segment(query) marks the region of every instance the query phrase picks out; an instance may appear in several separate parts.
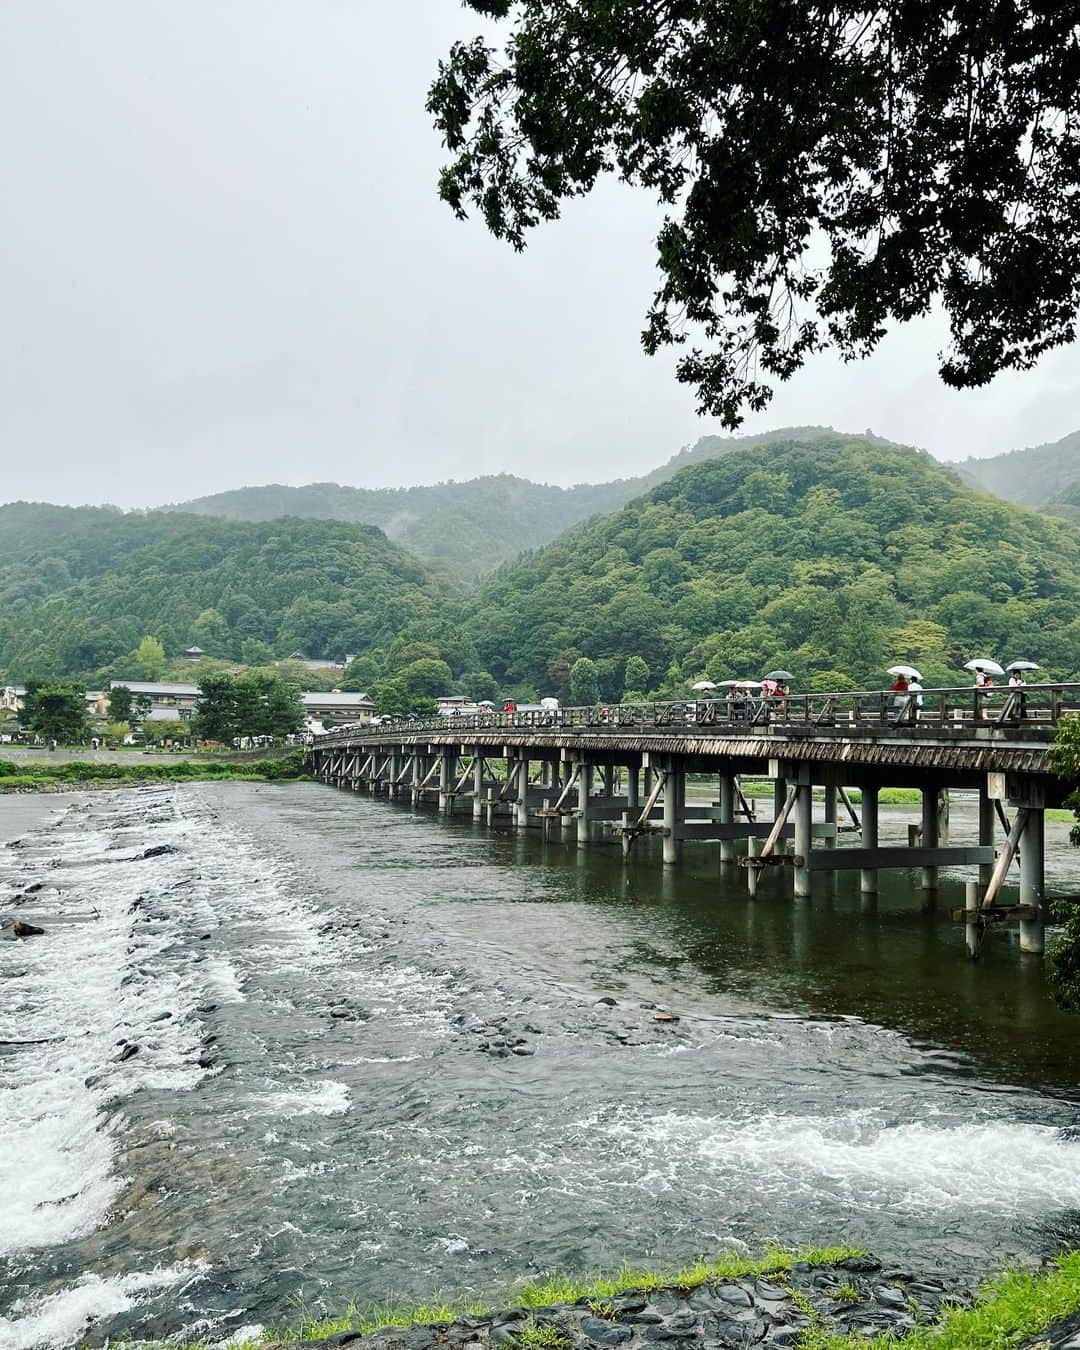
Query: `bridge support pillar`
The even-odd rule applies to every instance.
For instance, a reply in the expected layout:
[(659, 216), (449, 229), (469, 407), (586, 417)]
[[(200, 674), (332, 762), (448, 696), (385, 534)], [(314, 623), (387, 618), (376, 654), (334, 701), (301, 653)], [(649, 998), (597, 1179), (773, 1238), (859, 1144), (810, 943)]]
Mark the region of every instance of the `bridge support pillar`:
[(629, 765), (626, 769), (627, 797), (627, 806), (629, 815), (635, 819), (640, 812), (640, 771), (636, 765)]
[(965, 943), (969, 957), (973, 959), (978, 958), (980, 947), (980, 922), (979, 909), (984, 890), (981, 882), (970, 881), (965, 883)]
[[(733, 825), (735, 817), (734, 807), (735, 795), (734, 779), (731, 774), (720, 774), (719, 779), (719, 812), (721, 825)], [(735, 840), (722, 840), (720, 844), (720, 862), (729, 863), (735, 861), (737, 849)]]
[(577, 787), (577, 847), (586, 847), (590, 842), (592, 825), (590, 814), (594, 768), (591, 762), (583, 760), (580, 765)]
[[(923, 788), (922, 793), (922, 835), (921, 844), (923, 848), (938, 848), (940, 844), (940, 807), (939, 794), (937, 788)], [(939, 879), (939, 869), (935, 866), (922, 867), (922, 890), (929, 892), (937, 892)]]
[(439, 778), (439, 809), (441, 814), (451, 814), (453, 807), (452, 791), (455, 777), (453, 773), (456, 756), (449, 750), (443, 749), (440, 753)]
[[(824, 820), (826, 824), (832, 826), (834, 832), (832, 838), (826, 840), (826, 846), (834, 848), (838, 846), (838, 836), (835, 832), (838, 822), (838, 786), (834, 783), (825, 784), (824, 793)], [(834, 870), (826, 874), (834, 888), (838, 880), (838, 873)]]
[(1028, 807), (1028, 814), (1020, 844), (1020, 904), (1030, 906), (1037, 911), (1036, 917), (1027, 920), (1021, 919), (1019, 927), (1019, 945), (1022, 952), (1042, 955), (1045, 946), (1044, 925), (1045, 895), (1045, 826), (1044, 811), (1041, 805)]
[(472, 766), (472, 812), (474, 821), (483, 819), (484, 811), (483, 795), (484, 787), (484, 764), (483, 757), (478, 751), (474, 751)]
[(674, 864), (680, 859), (682, 848), (679, 832), (685, 815), (685, 771), (668, 766), (663, 795), (663, 823), (665, 831), (663, 839), (663, 860), (665, 864)]
[(796, 788), (794, 838), (794, 854), (803, 860), (801, 864), (797, 863), (793, 869), (794, 875), (794, 893), (797, 899), (811, 896), (811, 872), (807, 864), (812, 847), (813, 795), (811, 783), (799, 783)]
[[(862, 788), (861, 832), (862, 848), (876, 850), (878, 846), (879, 818), (879, 788), (875, 785)], [(878, 872), (876, 868), (863, 868), (860, 875), (861, 881), (861, 891), (864, 896), (876, 895), (878, 891)]]
[[(988, 785), (984, 783), (980, 788), (978, 808), (978, 842), (980, 846), (995, 847), (996, 820), (995, 801), (989, 796)], [(979, 882), (984, 894), (991, 881), (994, 869), (994, 863), (980, 864), (979, 873)]]
[(530, 764), (528, 758), (523, 757), (518, 759), (516, 764), (517, 780), (517, 786), (515, 806), (515, 824), (520, 830), (528, 827), (528, 803)]

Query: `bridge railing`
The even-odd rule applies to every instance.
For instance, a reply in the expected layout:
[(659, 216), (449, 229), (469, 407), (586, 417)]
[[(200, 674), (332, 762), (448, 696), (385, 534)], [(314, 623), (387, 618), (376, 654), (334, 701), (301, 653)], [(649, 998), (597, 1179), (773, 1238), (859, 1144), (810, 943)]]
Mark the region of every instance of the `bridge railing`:
[(790, 694), (779, 698), (741, 692), (732, 697), (505, 712), (495, 710), (386, 721), (378, 725), (341, 729), (317, 738), (317, 745), (328, 745), (367, 737), (385, 739), (388, 731), (410, 736), (427, 732), (506, 730), (561, 730), (616, 734), (622, 732), (654, 733), (660, 731), (671, 735), (738, 734), (783, 730), (806, 732), (887, 730), (899, 735), (950, 728), (962, 732), (997, 732), (1006, 736), (1022, 732), (1049, 740), (1062, 717), (1080, 713), (1080, 682), (977, 689), (969, 686), (929, 689), (912, 695), (880, 690)]

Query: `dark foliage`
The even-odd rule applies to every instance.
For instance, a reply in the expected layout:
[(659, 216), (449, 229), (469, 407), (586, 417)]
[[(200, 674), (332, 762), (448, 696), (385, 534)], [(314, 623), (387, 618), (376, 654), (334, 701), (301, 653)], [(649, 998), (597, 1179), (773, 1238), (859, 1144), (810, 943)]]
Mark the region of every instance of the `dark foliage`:
[(88, 719), (83, 688), (75, 683), (31, 679), (27, 682), (23, 716), (23, 722), (31, 733), (44, 739), (54, 739), (62, 744), (76, 743), (84, 739), (88, 732)]
[(439, 192), (460, 217), (475, 208), (493, 233), (521, 249), (530, 230), (609, 173), (653, 192), (669, 211), (657, 238), (661, 281), (642, 340), (649, 353), (701, 333), (706, 344), (682, 355), (677, 377), (697, 389), (701, 408), (733, 425), (769, 401), (770, 381), (787, 379), (813, 353), (830, 345), (852, 358), (872, 351), (890, 323), (926, 313), (939, 302), (949, 317), (952, 340), (939, 372), (954, 387), (979, 386), (1003, 368), (1028, 368), (1047, 348), (1072, 341), (1080, 293), (1080, 39), (1073, 0), (899, 0), (887, 5), (795, 0), (756, 4), (726, 0), (636, 0), (584, 4), (579, 0), (465, 0), (472, 10), (510, 25), (502, 52), (480, 39), (458, 43), (440, 69), (427, 103), (451, 155)]

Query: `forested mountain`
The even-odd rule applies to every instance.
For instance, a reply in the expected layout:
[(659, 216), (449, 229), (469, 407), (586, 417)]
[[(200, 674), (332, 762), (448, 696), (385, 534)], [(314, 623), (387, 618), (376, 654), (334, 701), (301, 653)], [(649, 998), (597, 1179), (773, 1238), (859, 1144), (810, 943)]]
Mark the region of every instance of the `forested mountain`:
[(1047, 513), (1080, 523), (1080, 479), (1045, 504), (1042, 509)]
[(900, 659), (917, 662), (930, 683), (960, 683), (962, 661), (977, 653), (1039, 660), (1050, 675), (1073, 676), (1080, 670), (1080, 539), (1072, 527), (972, 491), (923, 452), (835, 437), (807, 446), (784, 442), (696, 464), (614, 514), (579, 526), (549, 547), (504, 567), (470, 603), (467, 630), (485, 664), (500, 681), (549, 688), (582, 655), (597, 661), (603, 697), (614, 698), (622, 691), (624, 662), (632, 654), (645, 658), (652, 688), (680, 689), (683, 680), (759, 675), (772, 664), (792, 669), (801, 688), (879, 687), (887, 665)]
[(827, 428), (793, 428), (738, 438), (706, 436), (645, 476), (564, 488), (504, 475), (394, 489), (363, 489), (326, 482), (297, 487), (273, 484), (235, 489), (163, 509), (242, 520), (265, 520), (287, 516), (344, 520), (378, 525), (391, 538), (451, 576), (471, 582), (524, 550), (542, 547), (571, 526), (595, 514), (614, 510), (691, 464), (745, 448), (791, 439), (807, 443), (837, 435)]
[[(173, 512), (132, 512), (19, 504), (0, 508), (0, 677), (20, 679), (33, 672), (100, 678), (129, 671), (131, 652), (146, 633), (161, 639), (168, 659), (195, 642), (211, 656), (260, 664), (298, 649), (318, 658), (360, 654), (351, 687), (373, 687), (407, 673), (410, 691), (570, 695), (569, 670), (582, 655), (596, 660), (603, 699), (622, 696), (628, 657), (635, 657), (635, 692), (679, 696), (695, 678), (758, 674), (774, 663), (791, 668), (801, 687), (877, 686), (893, 659), (914, 660), (934, 684), (963, 680), (959, 667), (971, 654), (1034, 658), (1050, 676), (1073, 677), (1080, 671), (1080, 535), (1073, 522), (1029, 512), (969, 488), (926, 454), (868, 437), (846, 437), (813, 428), (738, 441), (706, 438), (651, 476), (662, 481), (616, 510), (575, 524), (551, 544), (508, 561), (472, 595), (448, 585), (373, 525), (317, 519), (224, 520)], [(409, 527), (433, 537), (441, 520), (473, 512), (491, 553), (520, 541), (477, 485), (496, 483), (525, 510), (533, 484), (492, 479), (389, 495), (427, 502), (433, 513)], [(1058, 495), (1053, 509), (1080, 520), (1080, 483)], [(555, 508), (534, 526), (538, 533), (555, 528)], [(587, 491), (630, 490), (627, 480)]]
[(439, 608), (443, 592), (421, 565), (372, 526), (305, 519), (244, 524), (169, 513), (125, 514), (89, 508), (68, 509), (18, 504), (0, 509), (0, 670), (17, 679), (33, 672), (87, 674), (104, 669), (131, 651), (145, 633), (159, 637), (170, 655), (195, 642), (213, 656), (240, 659), (248, 642), (266, 659), (298, 649), (313, 655), (338, 657), (386, 646), (410, 620)]
[(1021, 505), (1052, 510), (1050, 503), (1071, 488), (1080, 485), (1080, 432), (1075, 432), (1056, 442), (979, 459), (968, 459), (952, 466), (967, 483)]

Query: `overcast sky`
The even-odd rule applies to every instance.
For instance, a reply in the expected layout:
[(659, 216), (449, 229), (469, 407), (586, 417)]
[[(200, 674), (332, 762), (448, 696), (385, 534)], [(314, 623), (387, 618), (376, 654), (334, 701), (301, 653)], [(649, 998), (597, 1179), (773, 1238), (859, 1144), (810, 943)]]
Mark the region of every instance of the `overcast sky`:
[[(479, 22), (452, 0), (5, 0), (0, 7), (0, 418), (3, 458), (0, 497), (148, 505), (249, 483), (327, 480), (378, 486), (504, 471), (564, 484), (645, 471), (717, 425), (695, 417), (691, 392), (673, 382), (670, 361), (645, 358), (638, 339), (654, 281), (652, 244), (659, 216), (650, 201), (611, 184), (538, 233), (523, 256), (489, 238), (479, 223), (458, 224), (434, 194), (441, 149), (422, 105), (440, 53)], [(1080, 427), (1078, 347), (1053, 354), (1038, 370), (962, 396), (944, 390), (934, 372), (943, 333), (930, 323), (893, 336), (871, 362), (850, 366), (817, 359), (747, 430), (805, 422), (876, 432), (950, 458), (1054, 440)]]

